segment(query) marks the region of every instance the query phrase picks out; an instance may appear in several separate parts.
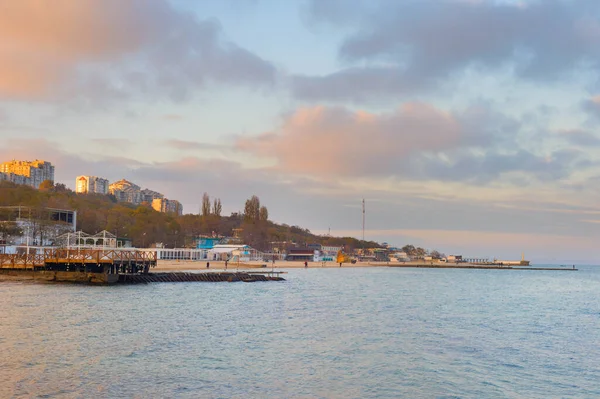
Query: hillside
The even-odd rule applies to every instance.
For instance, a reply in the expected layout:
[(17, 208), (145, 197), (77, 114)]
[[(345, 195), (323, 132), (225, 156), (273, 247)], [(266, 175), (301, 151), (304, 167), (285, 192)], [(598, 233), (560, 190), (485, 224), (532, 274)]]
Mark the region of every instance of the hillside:
[[(14, 206), (18, 205), (39, 208), (45, 207), (77, 210), (77, 229), (92, 234), (106, 229), (120, 237), (126, 237), (132, 240), (134, 246), (147, 246), (157, 242), (169, 247), (193, 246), (193, 238), (202, 235), (217, 235), (231, 237), (237, 228), (243, 242), (261, 250), (269, 250), (276, 245), (281, 249), (296, 245), (301, 246), (314, 243), (335, 246), (345, 246), (347, 250), (358, 248), (380, 246), (375, 242), (364, 242), (351, 237), (332, 237), (315, 235), (300, 227), (276, 224), (266, 219), (268, 214), (266, 206), (259, 217), (257, 205), (256, 217), (252, 217), (247, 204), (258, 198), (254, 197), (246, 201), (245, 214), (233, 214), (226, 216), (208, 212), (203, 216), (190, 214), (180, 216), (157, 212), (146, 203), (136, 206), (125, 203), (118, 203), (111, 195), (88, 194), (77, 194), (61, 184), (45, 185), (39, 190), (28, 187), (0, 181), (0, 206)], [(0, 214), (0, 220), (4, 220)]]

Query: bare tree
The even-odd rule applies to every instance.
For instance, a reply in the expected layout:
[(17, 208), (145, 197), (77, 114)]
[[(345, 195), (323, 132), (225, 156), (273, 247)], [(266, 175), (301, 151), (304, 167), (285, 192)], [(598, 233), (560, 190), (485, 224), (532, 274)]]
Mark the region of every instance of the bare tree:
[(260, 216), (260, 200), (255, 194), (251, 198), (246, 201), (244, 211), (244, 217), (245, 221), (254, 223), (259, 220)]
[(211, 208), (210, 199), (209, 195), (205, 192), (203, 195), (202, 200), (202, 216), (205, 218), (209, 216)]
[(221, 202), (220, 198), (215, 198), (213, 204), (213, 214), (220, 217), (221, 216), (222, 208)]
[(266, 207), (265, 206), (261, 206), (259, 212), (259, 217), (260, 221), (267, 221), (268, 219), (268, 211)]

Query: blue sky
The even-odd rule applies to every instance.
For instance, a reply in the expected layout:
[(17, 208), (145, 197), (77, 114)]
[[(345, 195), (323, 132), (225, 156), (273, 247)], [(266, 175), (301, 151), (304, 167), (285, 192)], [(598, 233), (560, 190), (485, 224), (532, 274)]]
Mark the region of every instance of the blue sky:
[(285, 1), (93, 0), (44, 2), (0, 0), (0, 156), (4, 159), (45, 159), (56, 165), (56, 179), (73, 188), (76, 175), (91, 174), (114, 180), (124, 178), (183, 202), (185, 212), (198, 212), (202, 192), (222, 199), (225, 213), (239, 211), (248, 197), (258, 194), (274, 221), (305, 227), (316, 233), (361, 236), (361, 198), (367, 199), (366, 238), (402, 245), (410, 243), (443, 252), (485, 257), (518, 258), (522, 252), (536, 262), (594, 262), (600, 230), (600, 167), (598, 122), (600, 117), (600, 3), (589, 0), (510, 1), (310, 0)]

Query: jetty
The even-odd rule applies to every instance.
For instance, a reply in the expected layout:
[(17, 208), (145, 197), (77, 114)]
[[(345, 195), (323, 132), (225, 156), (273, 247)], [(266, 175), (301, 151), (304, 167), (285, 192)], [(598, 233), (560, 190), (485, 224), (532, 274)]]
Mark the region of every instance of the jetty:
[(47, 282), (64, 282), (94, 284), (131, 284), (165, 282), (241, 282), (282, 281), (281, 272), (266, 272), (262, 273), (238, 271), (232, 272), (216, 272), (186, 273), (178, 272), (152, 273), (150, 269), (156, 267), (157, 259), (156, 252), (127, 249), (98, 249), (44, 248), (40, 251), (32, 253), (0, 254), (0, 280), (15, 280), (22, 281), (29, 280)]
[(482, 264), (462, 263), (425, 263), (427, 262), (415, 263), (407, 262), (405, 263), (393, 263), (386, 265), (390, 267), (403, 268), (429, 268), (452, 269), (482, 269), (505, 270), (509, 270), (554, 271), (578, 271), (578, 269), (574, 267), (540, 267), (509, 265), (490, 264), (486, 265)]

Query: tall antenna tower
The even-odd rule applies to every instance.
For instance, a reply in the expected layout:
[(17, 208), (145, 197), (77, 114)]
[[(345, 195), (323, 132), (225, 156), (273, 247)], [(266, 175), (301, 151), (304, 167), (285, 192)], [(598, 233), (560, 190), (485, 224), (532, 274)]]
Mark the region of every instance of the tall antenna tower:
[(362, 202), (362, 236), (363, 244), (364, 246), (365, 234), (365, 201), (363, 197)]

